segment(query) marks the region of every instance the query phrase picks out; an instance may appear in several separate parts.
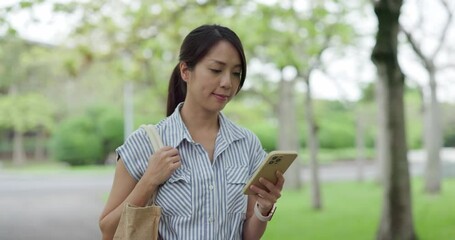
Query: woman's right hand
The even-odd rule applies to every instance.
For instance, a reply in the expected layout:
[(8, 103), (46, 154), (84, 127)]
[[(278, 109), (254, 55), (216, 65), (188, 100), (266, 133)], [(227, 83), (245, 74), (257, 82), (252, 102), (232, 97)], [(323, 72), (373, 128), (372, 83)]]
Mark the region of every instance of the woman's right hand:
[(169, 179), (172, 174), (173, 174), (175, 170), (181, 166), (181, 161), (179, 153), (177, 149), (169, 146), (166, 146), (156, 151), (149, 159), (148, 166), (143, 177), (148, 178), (149, 183), (153, 185), (158, 186), (162, 184)]

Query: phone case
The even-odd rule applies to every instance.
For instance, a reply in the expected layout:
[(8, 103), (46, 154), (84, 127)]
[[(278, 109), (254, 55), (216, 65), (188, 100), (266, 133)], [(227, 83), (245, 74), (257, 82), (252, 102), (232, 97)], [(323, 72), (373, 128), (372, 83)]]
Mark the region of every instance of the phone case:
[(256, 194), (249, 189), (250, 185), (255, 185), (261, 188), (267, 189), (259, 181), (259, 177), (263, 177), (275, 184), (278, 180), (276, 176), (276, 172), (279, 171), (284, 174), (289, 167), (297, 157), (297, 152), (293, 151), (276, 150), (269, 153), (259, 168), (245, 186), (243, 190), (244, 194), (251, 195)]

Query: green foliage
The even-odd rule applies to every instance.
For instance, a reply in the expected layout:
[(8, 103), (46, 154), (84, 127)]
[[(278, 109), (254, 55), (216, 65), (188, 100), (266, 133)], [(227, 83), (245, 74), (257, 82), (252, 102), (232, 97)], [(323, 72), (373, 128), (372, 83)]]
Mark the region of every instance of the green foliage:
[(123, 133), (124, 123), (123, 118), (119, 112), (110, 110), (112, 111), (107, 111), (97, 120), (98, 126), (99, 135), (102, 139), (103, 147), (103, 152), (105, 155), (113, 151), (119, 146), (123, 143), (124, 137), (124, 131)]
[(116, 111), (97, 106), (89, 109), (85, 115), (69, 118), (60, 124), (53, 137), (52, 142), (52, 146), (54, 157), (59, 161), (65, 162), (72, 165), (103, 164), (106, 156), (123, 142), (123, 123), (122, 116)]
[(8, 96), (0, 96), (0, 128), (11, 128), (20, 132), (24, 132), (38, 129), (36, 128), (42, 127), (47, 130), (51, 130), (54, 124), (54, 118), (55, 108), (48, 98), (40, 94), (33, 93), (22, 95)]
[(318, 125), (318, 130), (320, 146), (322, 148), (353, 148), (355, 145), (355, 136), (356, 132), (355, 125), (353, 118), (353, 112), (348, 110), (337, 101), (318, 101), (317, 108), (317, 112), (316, 121)]
[(455, 147), (455, 129), (453, 128), (449, 128), (448, 130), (443, 132), (444, 136), (443, 137), (443, 143), (444, 147)]
[(250, 129), (251, 130), (257, 135), (260, 140), (262, 144), (262, 147), (267, 151), (271, 151), (276, 149), (277, 141), (277, 128), (276, 124), (273, 124), (265, 122), (260, 122), (256, 124), (251, 126)]
[(96, 129), (93, 124), (92, 120), (86, 116), (69, 119), (63, 122), (56, 131), (53, 137), (53, 143), (52, 145), (54, 156), (58, 161), (65, 162), (71, 165), (83, 165), (92, 164), (99, 161), (103, 157), (102, 154), (103, 150), (101, 137), (96, 133)]
[(355, 146), (355, 126), (352, 120), (349, 115), (345, 114), (330, 114), (329, 112), (328, 116), (323, 118), (319, 120), (319, 132), (320, 146), (323, 148), (351, 148)]

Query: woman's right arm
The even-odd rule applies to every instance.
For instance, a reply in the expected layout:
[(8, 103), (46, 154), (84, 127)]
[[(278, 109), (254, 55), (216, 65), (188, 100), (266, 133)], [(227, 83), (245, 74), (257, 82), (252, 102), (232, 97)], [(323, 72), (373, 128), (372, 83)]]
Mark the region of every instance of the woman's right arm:
[(111, 240), (113, 237), (117, 228), (124, 205), (124, 204), (129, 203), (136, 206), (146, 206), (152, 195), (157, 189), (159, 185), (165, 182), (177, 168), (181, 166), (179, 153), (175, 148), (167, 147), (163, 147), (153, 154), (149, 160), (147, 169), (141, 179), (137, 181), (130, 175), (125, 166), (122, 158), (120, 158), (117, 163), (113, 183), (112, 188), (105, 207), (100, 217), (99, 222), (103, 240)]

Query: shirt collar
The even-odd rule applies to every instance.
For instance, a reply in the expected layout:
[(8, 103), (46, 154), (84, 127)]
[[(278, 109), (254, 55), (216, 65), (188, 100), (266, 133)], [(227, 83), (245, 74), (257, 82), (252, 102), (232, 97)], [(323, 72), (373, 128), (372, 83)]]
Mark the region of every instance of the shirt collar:
[[(182, 119), (180, 112), (181, 107), (183, 106), (183, 102), (178, 104), (174, 111), (166, 120), (167, 123), (164, 125), (171, 125), (174, 127), (166, 127), (165, 131), (167, 136), (173, 136), (168, 139), (169, 146), (175, 147), (179, 146), (182, 141), (185, 140), (189, 142), (194, 142), (187, 128)], [(217, 138), (221, 138), (220, 140), (228, 144), (240, 139), (246, 137), (245, 132), (231, 121), (220, 111), (219, 117), (220, 129)]]

